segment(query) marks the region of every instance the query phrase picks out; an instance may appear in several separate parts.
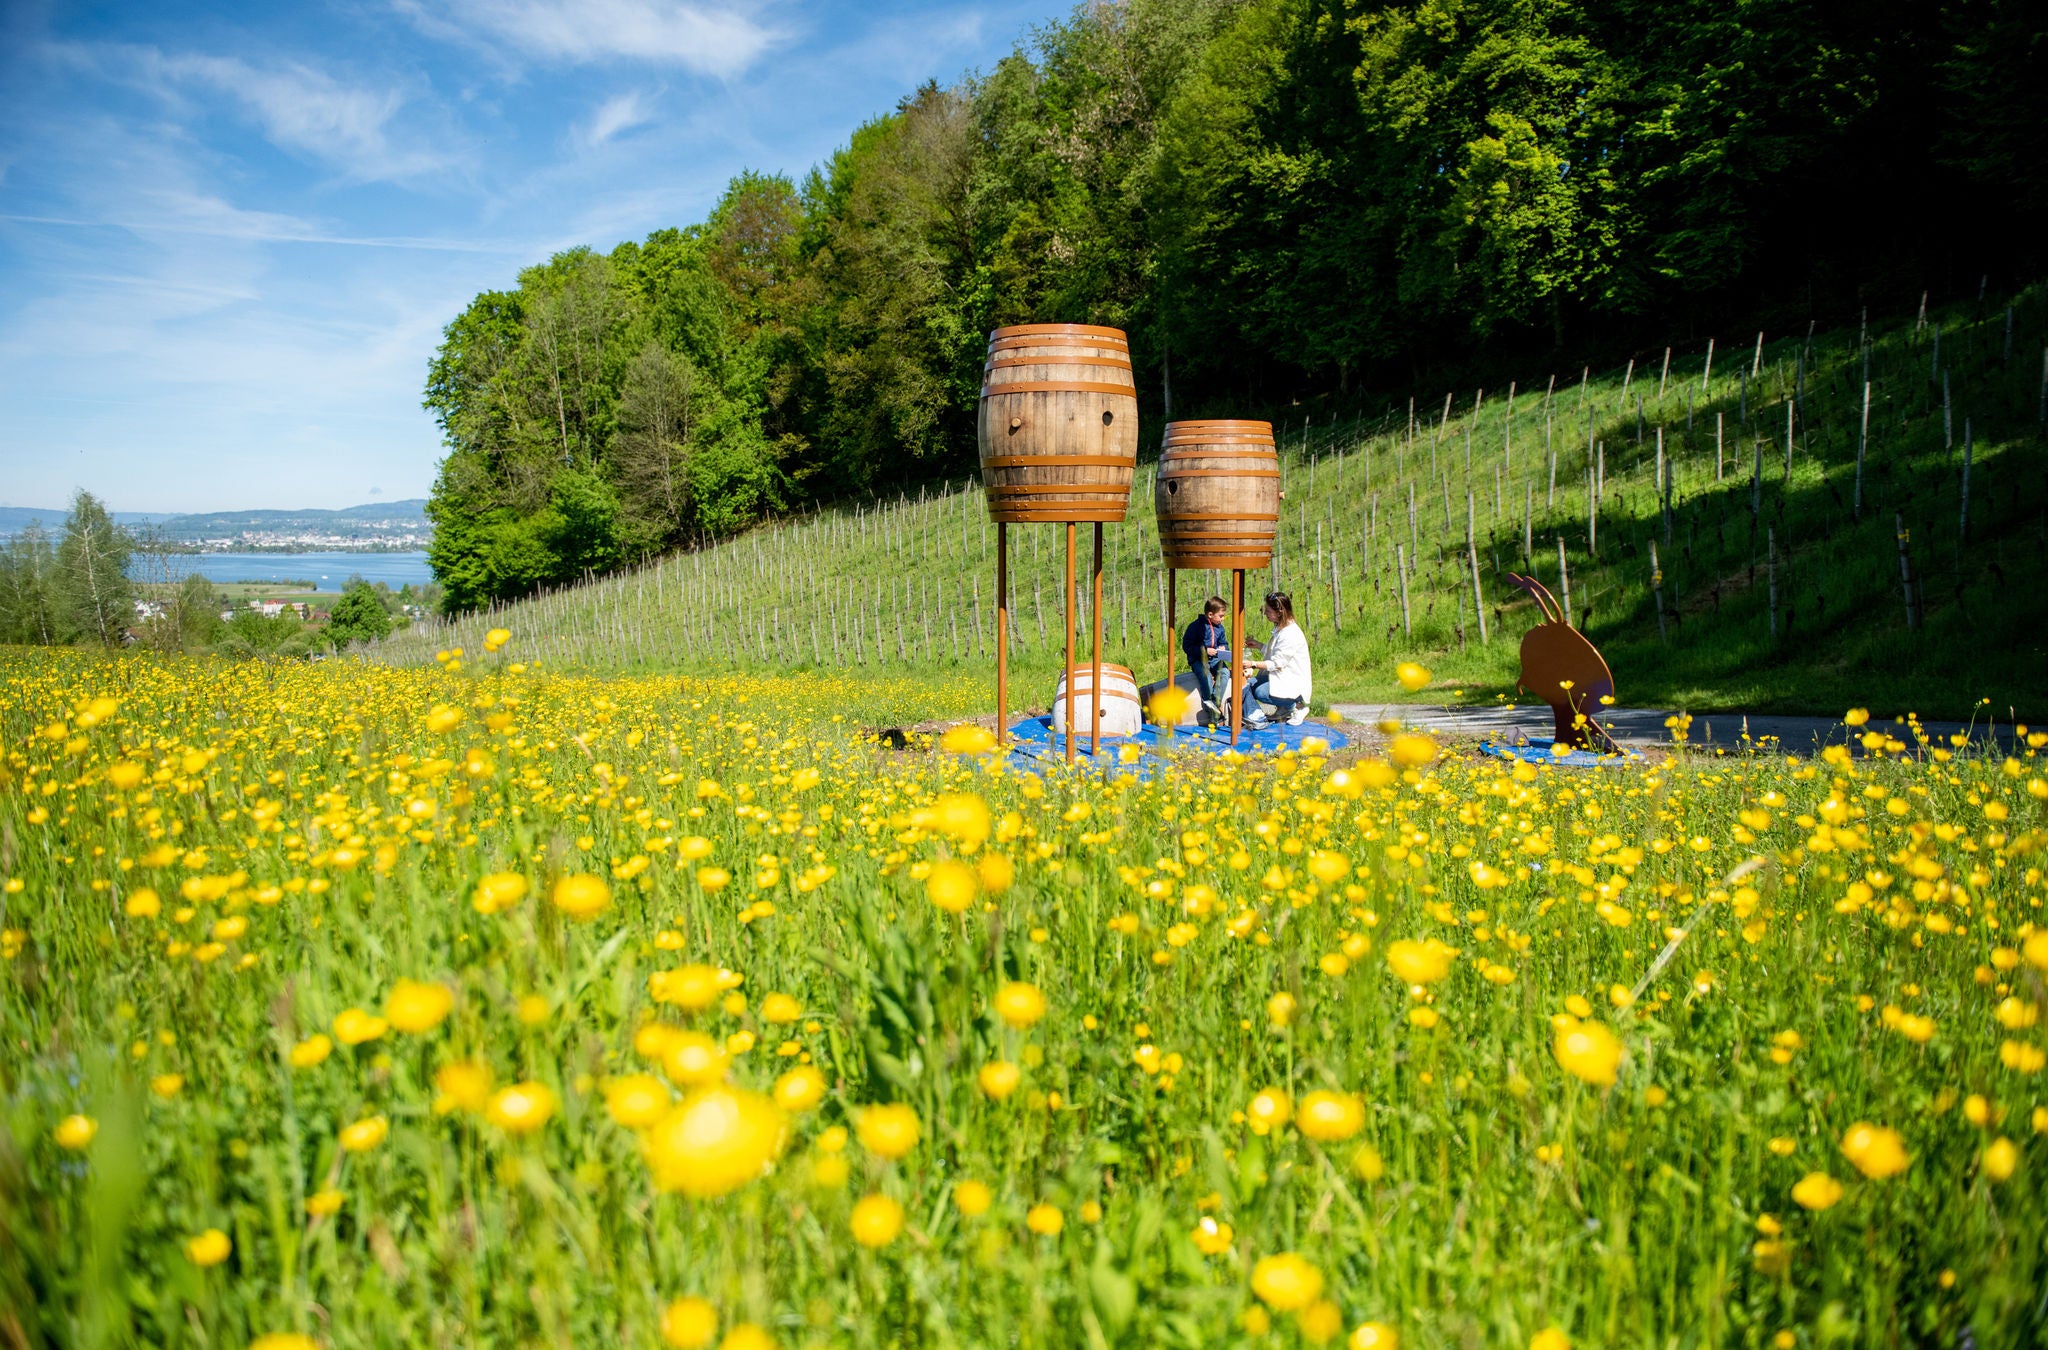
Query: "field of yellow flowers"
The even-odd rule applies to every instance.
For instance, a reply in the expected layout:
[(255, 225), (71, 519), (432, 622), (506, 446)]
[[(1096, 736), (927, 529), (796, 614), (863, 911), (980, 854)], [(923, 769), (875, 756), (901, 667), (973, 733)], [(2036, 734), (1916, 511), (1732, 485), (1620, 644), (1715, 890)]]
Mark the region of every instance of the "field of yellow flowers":
[(1021, 774), (970, 728), (892, 752), (859, 731), (863, 702), (964, 716), (986, 690), (766, 677), (737, 692), (680, 677), (565, 678), (526, 667), (512, 648), (406, 670), (0, 651), (0, 1344), (255, 1346), (1169, 1346), (1534, 1347), (2038, 1344), (2048, 1295), (2048, 1094), (2044, 1092), (2043, 768), (2037, 732), (2011, 758), (1871, 721), (1823, 760), (1687, 759), (1593, 773), (1461, 759), (1402, 735), (1363, 758), (1198, 759), (1145, 782)]

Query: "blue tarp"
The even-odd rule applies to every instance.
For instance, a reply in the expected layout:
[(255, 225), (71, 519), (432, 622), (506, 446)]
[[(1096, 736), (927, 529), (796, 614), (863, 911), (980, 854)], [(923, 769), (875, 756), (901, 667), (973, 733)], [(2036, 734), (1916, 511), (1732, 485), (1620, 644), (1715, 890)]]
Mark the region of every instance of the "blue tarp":
[(1560, 757), (1552, 754), (1553, 738), (1528, 738), (1525, 742), (1510, 744), (1487, 739), (1481, 742), (1478, 748), (1481, 753), (1498, 758), (1523, 760), (1534, 764), (1579, 768), (1618, 767), (1642, 760), (1641, 753), (1633, 751), (1604, 755), (1586, 749), (1573, 749), (1570, 754)]
[[(1164, 762), (1164, 755), (1190, 753), (1227, 754), (1231, 749), (1228, 726), (1219, 729), (1186, 727), (1175, 728), (1169, 737), (1163, 729), (1148, 724), (1134, 737), (1102, 737), (1095, 760), (1090, 760), (1086, 735), (1076, 737), (1076, 765), (1147, 778)], [(1299, 726), (1271, 725), (1262, 728), (1242, 727), (1236, 749), (1244, 755), (1270, 755), (1301, 747), (1310, 738), (1321, 739), (1331, 750), (1347, 745), (1350, 737), (1341, 729), (1316, 722), (1305, 722)], [(1013, 758), (1020, 761), (1039, 761), (1051, 765), (1065, 763), (1066, 739), (1064, 733), (1054, 733), (1048, 716), (1017, 720), (1010, 728)], [(1121, 762), (1120, 750), (1131, 744), (1143, 751), (1142, 757), (1128, 764)]]

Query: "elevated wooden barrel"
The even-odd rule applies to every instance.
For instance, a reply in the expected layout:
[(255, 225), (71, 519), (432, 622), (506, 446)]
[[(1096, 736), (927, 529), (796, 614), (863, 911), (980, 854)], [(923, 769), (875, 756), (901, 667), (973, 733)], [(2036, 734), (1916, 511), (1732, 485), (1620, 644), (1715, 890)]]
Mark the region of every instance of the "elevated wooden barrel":
[(1260, 569), (1270, 564), (1279, 516), (1280, 480), (1274, 437), (1269, 421), (1227, 420), (1180, 421), (1167, 424), (1154, 494), (1156, 517), (1166, 566), (1189, 569)]
[(982, 472), (992, 519), (1005, 522), (1121, 522), (1126, 515), (1138, 444), (1137, 402), (1126, 337), (1122, 330), (1086, 325), (1042, 324), (997, 328), (991, 334), (980, 399), (978, 429)]
[[(1142, 729), (1143, 719), (1137, 684), (1129, 668), (1104, 662), (1102, 669), (1102, 697), (1099, 723), (1100, 735), (1107, 737), (1125, 737), (1136, 735)], [(1085, 736), (1096, 702), (1092, 695), (1092, 671), (1089, 665), (1080, 665), (1075, 672), (1077, 731)], [(1066, 678), (1063, 672), (1057, 685), (1052, 711), (1053, 731), (1064, 734), (1067, 726)]]

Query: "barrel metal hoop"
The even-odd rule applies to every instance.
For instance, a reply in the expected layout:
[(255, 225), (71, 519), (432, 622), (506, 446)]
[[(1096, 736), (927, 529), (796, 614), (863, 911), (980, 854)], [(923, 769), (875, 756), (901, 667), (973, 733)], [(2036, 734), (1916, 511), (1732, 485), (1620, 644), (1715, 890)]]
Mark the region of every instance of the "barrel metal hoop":
[(1279, 518), (1277, 513), (1272, 514), (1241, 512), (1221, 512), (1217, 513), (1172, 513), (1166, 518), (1172, 522), (1205, 521), (1277, 522)]
[(990, 370), (1024, 366), (1057, 365), (1089, 365), (1106, 366), (1129, 370), (1131, 365), (1127, 358), (1114, 356), (1064, 355), (1037, 357), (1007, 357), (985, 361), (984, 373)]
[(1096, 393), (1125, 396), (1135, 399), (1136, 393), (1134, 386), (1119, 385), (1107, 383), (1075, 381), (1035, 381), (1000, 385), (984, 385), (980, 395), (982, 399), (1007, 394), (1054, 392), (1069, 393)]
[(1269, 478), (1280, 478), (1280, 472), (1276, 469), (1183, 469), (1161, 474), (1162, 481), (1201, 477)]
[(1026, 455), (992, 457), (981, 460), (984, 469), (1004, 469), (1024, 467), (1113, 467), (1136, 468), (1136, 458), (1111, 456)]

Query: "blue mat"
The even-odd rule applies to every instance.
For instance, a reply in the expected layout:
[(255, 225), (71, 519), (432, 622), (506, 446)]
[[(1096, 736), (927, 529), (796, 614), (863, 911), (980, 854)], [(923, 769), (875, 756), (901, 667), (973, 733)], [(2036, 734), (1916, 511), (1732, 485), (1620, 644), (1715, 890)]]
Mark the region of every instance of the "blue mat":
[[(1085, 736), (1076, 737), (1076, 765), (1147, 779), (1164, 762), (1164, 754), (1191, 751), (1219, 755), (1232, 751), (1228, 728), (1176, 727), (1170, 736), (1161, 728), (1147, 724), (1135, 737), (1101, 737), (1097, 753), (1091, 761)], [(1312, 721), (1296, 726), (1241, 727), (1237, 752), (1248, 755), (1270, 755), (1298, 749), (1309, 739), (1320, 739), (1332, 750), (1348, 744), (1349, 734), (1337, 728)], [(1048, 766), (1065, 763), (1066, 734), (1053, 732), (1050, 717), (1043, 716), (1018, 720), (1010, 728), (1013, 759), (1045, 762)], [(1127, 746), (1135, 746), (1144, 753), (1132, 763), (1123, 763), (1120, 751)]]
[(1559, 757), (1551, 753), (1553, 738), (1529, 738), (1525, 743), (1509, 744), (1488, 739), (1481, 742), (1478, 748), (1481, 753), (1494, 757), (1519, 760), (1539, 765), (1580, 768), (1619, 767), (1643, 760), (1637, 751), (1605, 755), (1585, 749), (1575, 749), (1567, 756)]

